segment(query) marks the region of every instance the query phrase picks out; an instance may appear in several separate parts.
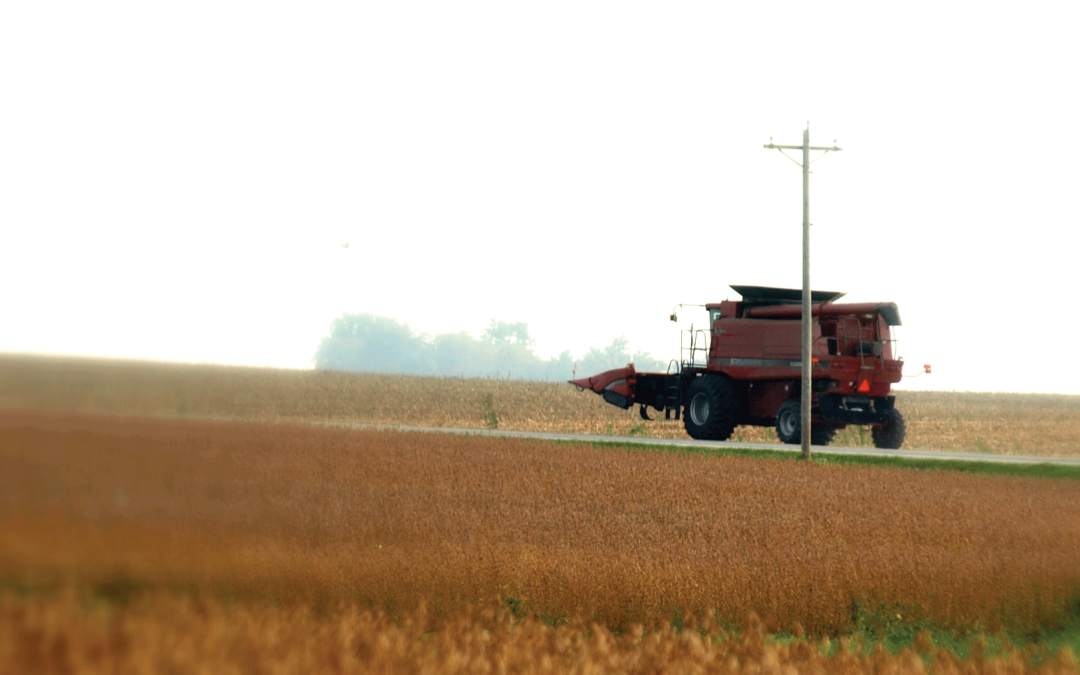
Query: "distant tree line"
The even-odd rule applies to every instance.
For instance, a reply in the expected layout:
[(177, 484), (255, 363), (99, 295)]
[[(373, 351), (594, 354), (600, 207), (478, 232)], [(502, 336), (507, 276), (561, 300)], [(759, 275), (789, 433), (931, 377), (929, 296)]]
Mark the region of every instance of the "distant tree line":
[(316, 369), (448, 376), (484, 377), (543, 380), (563, 380), (591, 375), (633, 362), (639, 370), (664, 370), (667, 364), (644, 352), (630, 353), (627, 348), (628, 340), (623, 337), (616, 338), (605, 348), (592, 348), (579, 359), (574, 359), (569, 351), (545, 360), (534, 353), (534, 342), (525, 323), (509, 323), (492, 319), (479, 339), (466, 332), (446, 333), (433, 336), (417, 333), (407, 324), (388, 317), (364, 313), (342, 315), (332, 321), (329, 337), (324, 337), (314, 357)]

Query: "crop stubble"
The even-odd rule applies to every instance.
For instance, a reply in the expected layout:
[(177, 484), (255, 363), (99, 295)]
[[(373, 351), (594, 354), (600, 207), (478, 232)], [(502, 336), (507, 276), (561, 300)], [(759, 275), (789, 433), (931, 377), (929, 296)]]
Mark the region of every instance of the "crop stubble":
[(208, 589), (242, 597), (330, 603), (346, 599), (374, 608), (451, 607), (501, 594), (524, 602), (532, 611), (555, 616), (588, 616), (609, 627), (662, 623), (679, 611), (715, 610), (736, 624), (757, 611), (773, 630), (801, 625), (814, 633), (834, 634), (845, 629), (857, 602), (896, 603), (897, 612), (914, 612), (943, 626), (1050, 625), (1076, 600), (1080, 582), (1080, 487), (1073, 481), (927, 472), (612, 450), (521, 440), (319, 428), (287, 425), (132, 419), (52, 413), (0, 412), (0, 574), (32, 584), (60, 580)]
[[(33, 408), (136, 415), (190, 416), (289, 421), (329, 421), (506, 429), (589, 434), (638, 434), (669, 438), (686, 438), (682, 423), (671, 419), (642, 423), (635, 410), (622, 411), (565, 383), (427, 377), (125, 361), (63, 357), (0, 355), (0, 408)], [(908, 433), (904, 448), (1056, 456), (1080, 456), (1080, 396), (951, 392), (898, 391), (898, 405), (907, 419)], [(732, 440), (777, 442), (772, 428), (739, 427)], [(870, 446), (870, 434), (852, 426), (838, 435), (834, 445)]]

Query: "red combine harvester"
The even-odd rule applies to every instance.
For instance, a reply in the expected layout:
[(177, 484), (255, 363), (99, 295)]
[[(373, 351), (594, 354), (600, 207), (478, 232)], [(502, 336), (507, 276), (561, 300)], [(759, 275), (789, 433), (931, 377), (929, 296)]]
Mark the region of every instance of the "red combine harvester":
[[(641, 417), (648, 420), (648, 406), (679, 419), (681, 414), (687, 433), (695, 439), (728, 440), (737, 425), (774, 426), (783, 443), (801, 443), (801, 290), (732, 285), (743, 300), (708, 304), (710, 330), (689, 331), (689, 347), (683, 339), (681, 360), (670, 362), (667, 373), (636, 372), (632, 365), (569, 382), (599, 394), (608, 402), (624, 409), (639, 404)], [(813, 291), (811, 297), (813, 317), (811, 443), (826, 446), (838, 431), (849, 424), (870, 425), (875, 447), (896, 449), (904, 443), (905, 423), (890, 394), (891, 384), (901, 381), (903, 361), (895, 358), (890, 327), (902, 325), (895, 302), (836, 304), (843, 293)]]

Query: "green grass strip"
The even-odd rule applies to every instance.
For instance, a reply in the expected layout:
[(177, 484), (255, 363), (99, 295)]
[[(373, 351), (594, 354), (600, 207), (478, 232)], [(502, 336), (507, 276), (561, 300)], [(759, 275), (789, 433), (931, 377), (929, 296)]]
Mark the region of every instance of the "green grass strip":
[[(936, 471), (951, 471), (992, 475), (1000, 475), (1080, 480), (1080, 466), (1041, 463), (1035, 464), (1025, 464), (941, 459), (915, 458), (815, 452), (812, 456), (811, 462), (824, 465), (856, 465)], [(563, 443), (584, 444), (604, 448), (619, 448), (642, 451), (662, 451), (723, 457), (732, 456), (793, 461), (802, 461), (801, 455), (796, 451), (759, 449), (653, 445), (618, 441), (558, 441)]]

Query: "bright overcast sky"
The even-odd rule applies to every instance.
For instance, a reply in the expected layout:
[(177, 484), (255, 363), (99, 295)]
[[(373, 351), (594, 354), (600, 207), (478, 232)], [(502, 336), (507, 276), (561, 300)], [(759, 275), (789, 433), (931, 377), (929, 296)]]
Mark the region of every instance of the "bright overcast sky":
[[(1080, 393), (1077, 291), (1080, 168), (1068, 144), (1080, 123), (1078, 6), (1070, 3), (544, 2), (215, 2), (8, 2), (0, 10), (0, 285), (5, 289), (0, 351), (79, 354), (307, 368), (333, 317), (348, 311), (392, 316), (425, 333), (481, 332), (489, 319), (527, 321), (542, 356), (583, 352), (621, 335), (660, 358), (678, 357), (678, 327), (667, 320), (674, 304), (736, 299), (728, 284), (800, 287), (801, 175), (797, 166), (764, 143), (798, 144), (809, 120), (812, 144), (841, 146), (812, 165), (812, 285), (857, 300), (895, 300), (903, 317), (901, 351), (912, 374), (930, 362), (935, 374), (904, 382), (907, 388)], [(686, 309), (684, 327), (705, 317)]]

